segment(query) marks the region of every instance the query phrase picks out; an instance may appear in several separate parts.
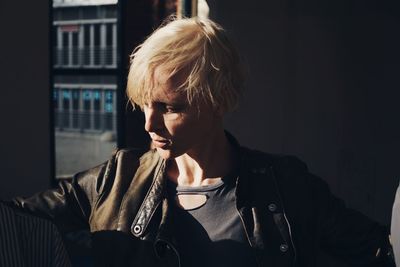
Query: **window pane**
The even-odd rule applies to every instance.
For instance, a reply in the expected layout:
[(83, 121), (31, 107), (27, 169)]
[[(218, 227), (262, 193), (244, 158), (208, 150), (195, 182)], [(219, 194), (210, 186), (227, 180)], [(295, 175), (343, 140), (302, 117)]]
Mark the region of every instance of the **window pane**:
[[(85, 5), (86, 1), (81, 4), (76, 0), (73, 7), (65, 1), (59, 0), (53, 0), (54, 19), (53, 24), (53, 46), (56, 50), (53, 64), (54, 68), (60, 68), (57, 75), (54, 75), (53, 97), (55, 137), (56, 173), (57, 178), (61, 178), (94, 166), (108, 159), (116, 146), (116, 124), (117, 67), (110, 55), (116, 55), (116, 39), (113, 32), (117, 24), (117, 14), (116, 1), (103, 1), (98, 5)], [(97, 69), (102, 70), (105, 64), (110, 72), (106, 75), (95, 75)], [(80, 71), (88, 68), (96, 70), (91, 73)]]
[(112, 65), (113, 63), (113, 24), (106, 24), (105, 27), (105, 35), (106, 45), (104, 53), (105, 59), (105, 64), (108, 65)]
[(82, 56), (84, 59), (84, 65), (91, 65), (91, 56), (92, 52), (91, 45), (91, 25), (85, 24), (83, 28), (84, 34), (84, 42), (83, 47), (84, 47)]
[(77, 32), (73, 32), (71, 33), (72, 43), (71, 51), (72, 55), (72, 64), (74, 65), (78, 65), (79, 60), (78, 55), (78, 34)]
[(62, 35), (62, 45), (61, 49), (62, 53), (62, 65), (69, 65), (69, 36), (68, 32), (63, 32)]
[(93, 25), (94, 27), (94, 64), (96, 65), (100, 65), (100, 29), (100, 24), (95, 24)]

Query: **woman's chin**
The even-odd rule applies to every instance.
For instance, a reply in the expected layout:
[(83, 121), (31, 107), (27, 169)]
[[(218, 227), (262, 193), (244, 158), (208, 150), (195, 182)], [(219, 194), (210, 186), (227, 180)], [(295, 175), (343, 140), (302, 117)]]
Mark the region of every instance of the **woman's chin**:
[(171, 150), (170, 149), (156, 148), (156, 150), (160, 157), (166, 160), (171, 159), (173, 159), (179, 156), (180, 155), (178, 155)]

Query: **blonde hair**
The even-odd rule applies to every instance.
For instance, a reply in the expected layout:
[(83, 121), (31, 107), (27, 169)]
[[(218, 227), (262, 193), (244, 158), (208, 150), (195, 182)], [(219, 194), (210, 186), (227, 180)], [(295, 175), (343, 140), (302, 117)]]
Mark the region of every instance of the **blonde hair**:
[(160, 67), (170, 80), (179, 73), (184, 73), (186, 78), (176, 89), (186, 93), (188, 101), (191, 105), (195, 101), (202, 100), (211, 105), (215, 110), (230, 111), (237, 107), (243, 86), (243, 74), (242, 69), (237, 51), (230, 42), (223, 28), (211, 20), (204, 18), (185, 18), (183, 19), (175, 19), (162, 26), (154, 32), (139, 46), (132, 53), (127, 85), (127, 93), (129, 100), (142, 108), (144, 104), (150, 102), (152, 98), (152, 90), (155, 86), (154, 73), (156, 68)]

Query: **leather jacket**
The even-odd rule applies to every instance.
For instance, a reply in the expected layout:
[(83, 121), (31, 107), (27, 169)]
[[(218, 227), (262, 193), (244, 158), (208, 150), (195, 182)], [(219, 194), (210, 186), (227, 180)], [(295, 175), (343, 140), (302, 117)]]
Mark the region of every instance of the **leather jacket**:
[[(389, 246), (386, 229), (357, 212), (346, 208), (342, 201), (332, 195), (326, 183), (319, 178), (309, 173), (305, 164), (294, 157), (274, 155), (251, 150), (237, 145), (240, 156), (239, 174), (236, 183), (236, 205), (250, 244), (253, 250), (259, 266), (298, 266), (311, 267), (316, 266), (316, 259), (320, 249), (354, 266), (391, 266), (385, 262)], [(180, 256), (171, 226), (173, 219), (170, 215), (166, 194), (164, 172), (166, 161), (161, 158), (155, 150), (143, 151), (131, 149), (117, 151), (109, 161), (94, 168), (77, 174), (69, 181), (61, 181), (57, 188), (46, 191), (29, 198), (16, 198), (12, 203), (25, 209), (51, 217), (64, 233), (86, 228), (91, 230), (93, 242), (94, 259), (97, 266), (180, 266)]]

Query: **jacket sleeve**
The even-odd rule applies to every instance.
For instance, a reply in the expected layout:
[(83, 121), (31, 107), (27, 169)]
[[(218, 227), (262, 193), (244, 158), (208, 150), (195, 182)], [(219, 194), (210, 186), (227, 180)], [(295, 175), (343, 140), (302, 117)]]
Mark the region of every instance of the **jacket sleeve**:
[[(320, 178), (310, 173), (306, 165), (295, 157), (286, 157), (281, 160), (279, 166), (281, 177), (285, 177), (285, 185), (292, 187), (288, 190), (285, 190), (286, 199), (296, 199), (295, 205), (303, 205), (303, 207), (311, 207), (307, 211), (299, 212), (299, 216), (303, 216), (306, 212), (309, 219), (307, 223), (312, 223), (312, 228), (316, 238), (317, 245), (328, 254), (335, 258), (352, 266), (361, 266), (365, 267), (374, 266), (394, 266), (389, 239), (389, 232), (387, 227), (381, 225), (355, 210), (347, 208), (343, 201), (332, 194), (327, 183)], [(310, 229), (310, 225), (305, 225), (304, 228)], [(295, 206), (300, 211), (301, 207)]]
[(379, 224), (357, 211), (347, 208), (342, 200), (334, 196), (330, 191), (326, 183), (319, 178), (309, 174), (308, 177), (310, 181), (313, 199), (317, 209), (317, 221), (321, 248), (336, 258), (340, 259), (355, 266), (394, 266), (388, 263), (393, 259), (390, 259), (390, 252), (389, 233), (387, 228)]
[(325, 181), (309, 172), (305, 164), (299, 160), (294, 158), (295, 173), (304, 179), (299, 179), (307, 185), (306, 191), (311, 198), (310, 203), (314, 210), (314, 217), (316, 221), (316, 234), (320, 248), (333, 257), (339, 260), (347, 263), (351, 266), (361, 266), (365, 267), (374, 266), (382, 266), (389, 267), (394, 265), (391, 247), (389, 240), (389, 232), (387, 227), (381, 225), (355, 210), (346, 207), (344, 201), (333, 195)]
[(50, 219), (58, 226), (61, 232), (69, 232), (76, 231), (88, 228), (88, 221), (91, 214), (91, 210), (99, 194), (106, 173), (110, 166), (113, 159), (105, 163), (86, 171), (75, 174), (72, 179), (61, 180), (56, 188), (39, 193), (27, 198), (18, 197), (9, 202), (8, 204), (34, 214), (40, 216)]

